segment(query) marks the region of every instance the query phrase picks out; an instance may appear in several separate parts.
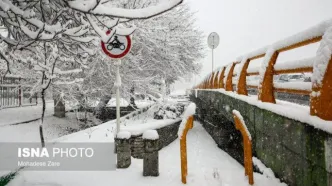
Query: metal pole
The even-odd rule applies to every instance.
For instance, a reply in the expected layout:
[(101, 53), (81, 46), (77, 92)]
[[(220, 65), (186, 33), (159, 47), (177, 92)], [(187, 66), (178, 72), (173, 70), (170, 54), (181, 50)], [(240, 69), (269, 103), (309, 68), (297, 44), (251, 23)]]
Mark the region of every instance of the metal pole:
[(116, 90), (116, 119), (117, 127), (116, 134), (118, 134), (120, 130), (120, 91), (121, 81), (119, 69), (121, 62), (121, 60), (118, 65), (117, 63), (117, 67), (116, 82), (116, 87), (117, 85)]
[(214, 51), (213, 53), (214, 49), (212, 49), (212, 74), (214, 70)]

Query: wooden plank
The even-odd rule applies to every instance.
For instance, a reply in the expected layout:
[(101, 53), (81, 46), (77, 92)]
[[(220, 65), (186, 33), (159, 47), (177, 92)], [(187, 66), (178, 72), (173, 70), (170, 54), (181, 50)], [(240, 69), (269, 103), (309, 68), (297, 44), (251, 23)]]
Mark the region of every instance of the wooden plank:
[(312, 91), (304, 90), (290, 89), (278, 88), (274, 88), (275, 93), (276, 92), (280, 92), (292, 94), (306, 95), (310, 95)]
[(316, 43), (320, 41), (321, 41), (322, 37), (323, 36), (318, 36), (320, 37), (317, 37), (310, 39), (300, 42), (284, 47), (276, 51), (280, 52), (278, 53), (288, 51), (294, 49), (305, 46), (311, 44)]
[(249, 58), (250, 61), (255, 60), (260, 58), (265, 57), (265, 53), (262, 54)]
[(289, 69), (279, 70), (275, 70), (274, 73), (276, 75), (284, 74), (299, 73), (312, 73), (313, 71), (313, 67), (303, 67), (305, 68)]
[(247, 73), (247, 76), (252, 76), (259, 75), (259, 72), (250, 72), (252, 73)]

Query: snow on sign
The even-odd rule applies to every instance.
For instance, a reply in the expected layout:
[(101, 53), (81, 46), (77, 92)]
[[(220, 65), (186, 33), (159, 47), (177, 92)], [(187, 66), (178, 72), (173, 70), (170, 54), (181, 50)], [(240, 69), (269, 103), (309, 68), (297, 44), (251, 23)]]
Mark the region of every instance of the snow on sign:
[[(106, 55), (107, 55), (111, 58), (122, 58), (129, 53), (132, 43), (130, 36), (126, 36), (118, 35), (115, 34), (111, 39), (109, 43), (105, 43), (102, 41), (101, 40), (101, 45), (102, 49)], [(111, 30), (108, 30), (106, 33), (108, 36), (111, 32)]]

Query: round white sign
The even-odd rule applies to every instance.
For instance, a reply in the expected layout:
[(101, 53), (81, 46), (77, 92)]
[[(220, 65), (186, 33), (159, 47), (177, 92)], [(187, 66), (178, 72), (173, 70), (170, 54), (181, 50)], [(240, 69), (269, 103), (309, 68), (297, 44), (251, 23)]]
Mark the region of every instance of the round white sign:
[(208, 44), (209, 48), (213, 49), (217, 48), (217, 47), (219, 44), (219, 35), (217, 33), (213, 32), (208, 36)]
[[(101, 41), (101, 47), (105, 54), (112, 58), (121, 58), (128, 54), (131, 48), (131, 40), (130, 36), (126, 36), (116, 35), (112, 37), (110, 42), (108, 43), (103, 43), (105, 42)], [(106, 32), (107, 35), (110, 34), (110, 30)]]

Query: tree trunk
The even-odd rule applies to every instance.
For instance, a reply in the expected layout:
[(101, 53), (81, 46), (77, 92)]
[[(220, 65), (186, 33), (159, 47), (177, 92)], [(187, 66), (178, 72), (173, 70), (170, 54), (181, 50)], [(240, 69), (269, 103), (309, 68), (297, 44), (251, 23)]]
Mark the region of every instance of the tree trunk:
[(41, 122), (39, 128), (41, 143), (41, 144), (44, 149), (45, 145), (45, 144), (43, 132), (43, 125), (45, 113), (46, 108), (45, 95), (45, 89), (43, 89), (41, 93), (42, 103), (42, 111)]

